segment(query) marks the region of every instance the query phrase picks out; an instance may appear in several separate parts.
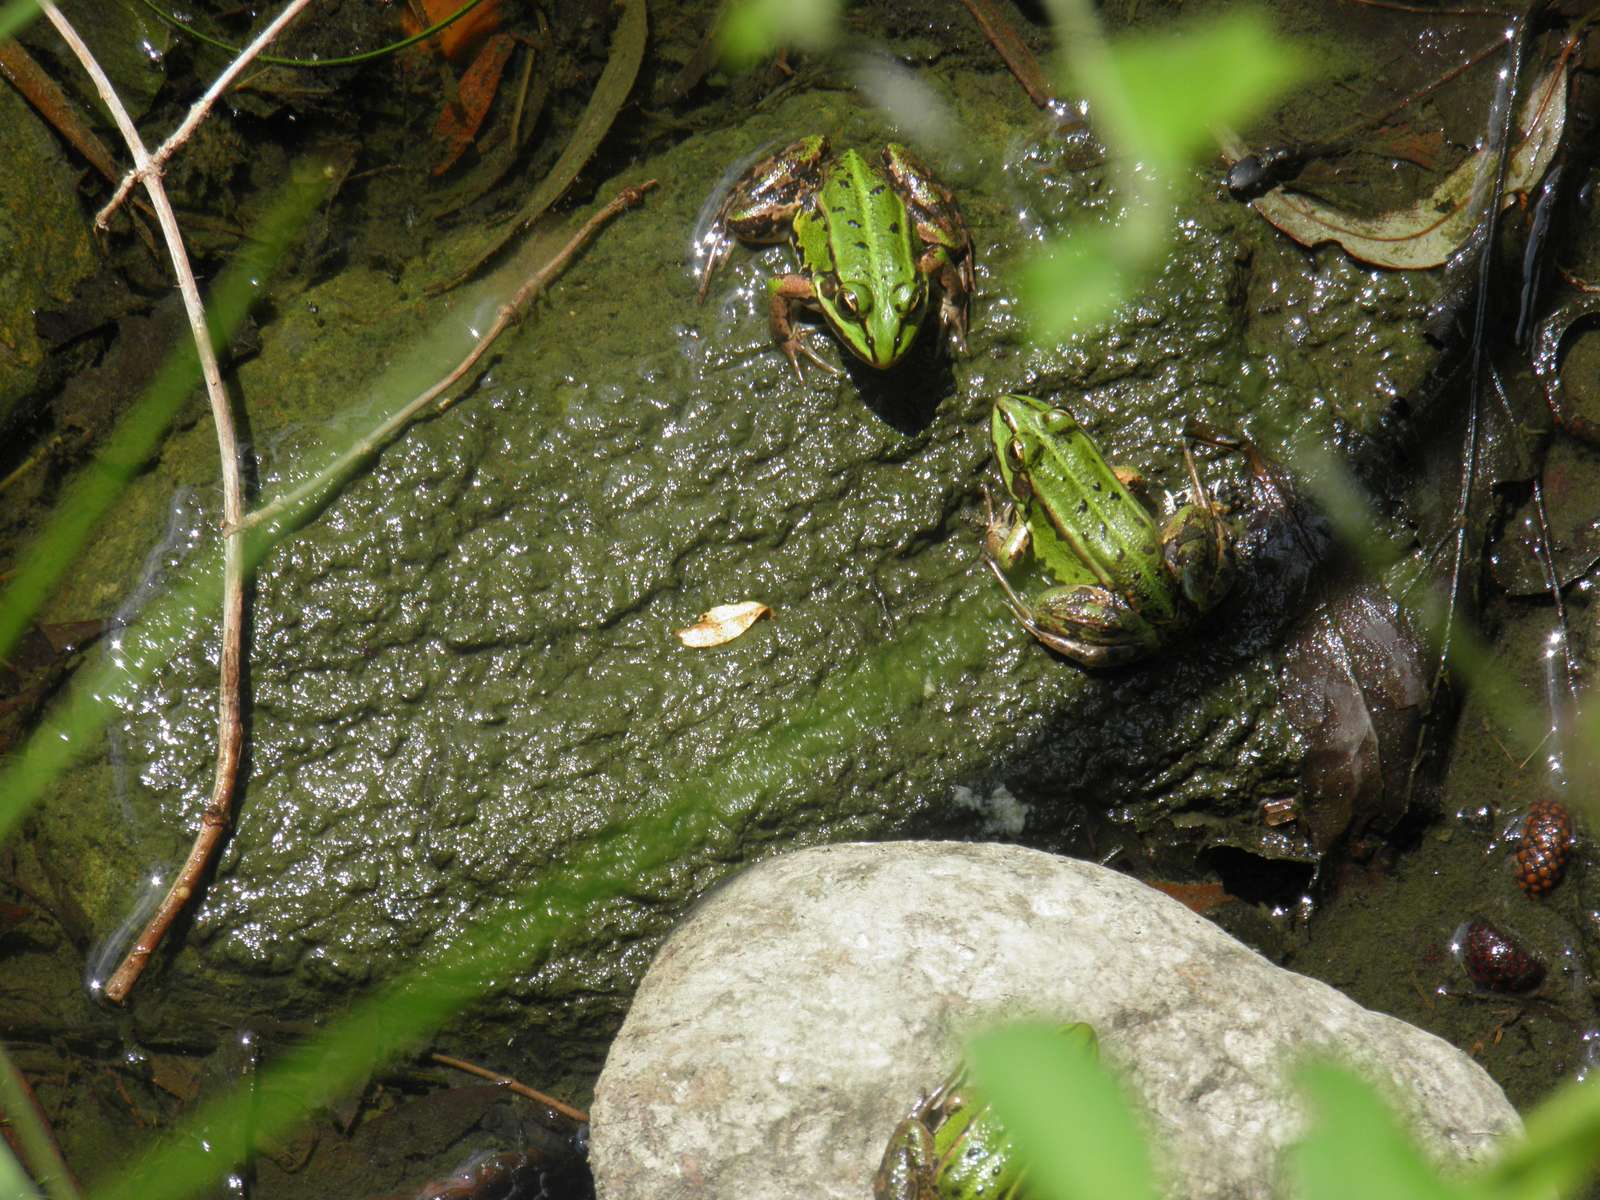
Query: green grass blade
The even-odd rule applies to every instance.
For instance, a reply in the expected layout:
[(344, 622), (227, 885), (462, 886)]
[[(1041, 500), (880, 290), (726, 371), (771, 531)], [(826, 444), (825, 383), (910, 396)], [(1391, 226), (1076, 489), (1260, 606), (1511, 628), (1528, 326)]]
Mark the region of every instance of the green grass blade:
[(32, 22), (40, 14), (36, 0), (12, 0), (0, 8), (0, 37), (11, 37)]
[(1288, 1164), (1296, 1198), (1303, 1200), (1457, 1200), (1481, 1194), (1446, 1182), (1425, 1158), (1395, 1116), (1371, 1085), (1347, 1070), (1327, 1063), (1312, 1063), (1297, 1072), (1298, 1087), (1309, 1102), (1313, 1116), (1311, 1132), (1288, 1153)]
[(1093, 1057), (1074, 1050), (1051, 1025), (1032, 1023), (1005, 1027), (977, 1037), (969, 1045), (967, 1060), (974, 1084), (986, 1095), (1029, 1168), (1029, 1194), (1041, 1200), (1155, 1200), (1158, 1194), (1150, 1156), (1141, 1127), (1116, 1078)]
[[(93, 464), (86, 468), (21, 558), (12, 582), (0, 594), (0, 660), (10, 652), (50, 592), (77, 556), (92, 532), (134, 475), (144, 469), (181, 404), (200, 380), (198, 361), (191, 342), (185, 341), (167, 360), (156, 377), (108, 435)], [(262, 283), (304, 224), (325, 190), (324, 172), (311, 170), (285, 189), (251, 237), (251, 250), (231, 264), (209, 296), (208, 321), (215, 344), (222, 348), (261, 291)]]
[(1552, 1197), (1571, 1195), (1594, 1176), (1596, 1164), (1600, 1164), (1600, 1081), (1590, 1079), (1566, 1083), (1525, 1117), (1526, 1137), (1506, 1151), (1500, 1160), (1480, 1173), (1483, 1181), (1496, 1200), (1548, 1200)]

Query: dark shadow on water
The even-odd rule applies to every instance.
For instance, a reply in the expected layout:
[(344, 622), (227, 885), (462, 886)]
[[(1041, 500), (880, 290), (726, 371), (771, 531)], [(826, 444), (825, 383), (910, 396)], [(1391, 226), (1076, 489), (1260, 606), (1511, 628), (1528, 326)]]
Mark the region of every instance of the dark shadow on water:
[(841, 352), (848, 376), (859, 392), (864, 403), (882, 420), (903, 435), (920, 434), (930, 425), (941, 400), (954, 391), (955, 381), (948, 356), (939, 349), (937, 338), (922, 336), (905, 358), (887, 370), (874, 369), (845, 351)]

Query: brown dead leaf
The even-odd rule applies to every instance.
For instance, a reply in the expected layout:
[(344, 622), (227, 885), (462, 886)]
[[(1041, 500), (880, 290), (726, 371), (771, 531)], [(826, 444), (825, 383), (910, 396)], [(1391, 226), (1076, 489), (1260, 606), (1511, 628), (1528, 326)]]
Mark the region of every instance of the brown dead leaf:
[(1439, 130), (1420, 131), (1402, 126), (1390, 126), (1378, 131), (1378, 151), (1386, 156), (1409, 162), (1429, 171), (1437, 169), (1445, 146), (1443, 133)]
[[(1410, 207), (1369, 217), (1338, 210), (1281, 186), (1250, 202), (1253, 208), (1274, 226), (1304, 246), (1314, 246), (1334, 240), (1353, 257), (1374, 265), (1397, 269), (1419, 269), (1440, 266), (1467, 241), (1480, 219), (1481, 200), (1474, 200), (1487, 151), (1480, 150), (1463, 161), (1432, 193), (1420, 198)], [(1568, 73), (1560, 60), (1531, 89), (1518, 120), (1521, 139), (1508, 159), (1503, 202), (1508, 206), (1540, 181), (1560, 144), (1565, 121)], [(1217, 137), (1230, 164), (1242, 157), (1246, 150), (1235, 132), (1223, 130)]]
[(761, 602), (747, 601), (717, 606), (704, 613), (695, 625), (673, 632), (686, 647), (701, 648), (718, 646), (739, 637), (761, 618), (771, 614), (771, 609)]
[(198, 1098), (201, 1090), (201, 1066), (193, 1060), (175, 1055), (152, 1055), (149, 1060), (151, 1082), (184, 1103), (189, 1103)]
[(1146, 880), (1147, 885), (1162, 892), (1202, 915), (1214, 910), (1235, 899), (1220, 883), (1189, 883)]

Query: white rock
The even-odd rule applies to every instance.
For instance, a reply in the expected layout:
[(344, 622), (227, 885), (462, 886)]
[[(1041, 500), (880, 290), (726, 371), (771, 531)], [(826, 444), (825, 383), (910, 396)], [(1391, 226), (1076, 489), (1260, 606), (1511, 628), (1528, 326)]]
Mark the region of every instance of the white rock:
[(1106, 868), (1011, 846), (937, 843), (845, 844), (803, 851), (756, 865), (708, 898), (669, 939), (644, 979), (598, 1082), (593, 1108), (591, 1159), (600, 1200), (792, 1200), (796, 1197), (864, 1199), (890, 1133), (914, 1101), (955, 1066), (963, 1036), (990, 1022), (1020, 1016), (1091, 1022), (1101, 1037), (1102, 1057), (1121, 1070), (1146, 1108), (1174, 1196), (1234, 1200), (1277, 1195), (1279, 1151), (1303, 1128), (1284, 1070), (1307, 1052), (1335, 1053), (1381, 1083), (1409, 1112), (1425, 1145), (1442, 1160), (1480, 1160), (1521, 1122), (1498, 1088), (1476, 1064), (1444, 1041), (1394, 1018), (1367, 1011), (1321, 982), (1278, 968), (1162, 893)]

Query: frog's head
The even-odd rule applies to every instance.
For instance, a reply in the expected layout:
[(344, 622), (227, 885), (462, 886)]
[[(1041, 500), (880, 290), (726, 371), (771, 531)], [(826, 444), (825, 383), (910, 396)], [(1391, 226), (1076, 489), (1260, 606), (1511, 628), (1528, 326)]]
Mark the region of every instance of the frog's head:
[(828, 322), (845, 345), (861, 360), (876, 368), (888, 368), (901, 359), (914, 343), (927, 306), (928, 288), (926, 279), (919, 275), (895, 284), (886, 291), (872, 287), (868, 281), (842, 279), (837, 275), (830, 275), (819, 281), (816, 293), (817, 302)]

